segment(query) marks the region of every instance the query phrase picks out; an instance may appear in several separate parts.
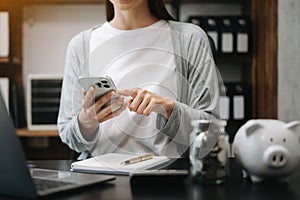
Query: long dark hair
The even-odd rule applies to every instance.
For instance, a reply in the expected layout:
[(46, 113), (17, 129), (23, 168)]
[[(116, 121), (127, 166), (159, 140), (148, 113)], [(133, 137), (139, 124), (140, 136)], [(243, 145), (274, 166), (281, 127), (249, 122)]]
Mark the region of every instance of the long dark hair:
[[(159, 19), (170, 20), (174, 20), (174, 19), (169, 13), (166, 8), (164, 3), (163, 0), (147, 0), (149, 9), (151, 13), (151, 14)], [(111, 21), (114, 17), (114, 9), (113, 5), (109, 0), (105, 0), (106, 8), (106, 19), (107, 21)]]

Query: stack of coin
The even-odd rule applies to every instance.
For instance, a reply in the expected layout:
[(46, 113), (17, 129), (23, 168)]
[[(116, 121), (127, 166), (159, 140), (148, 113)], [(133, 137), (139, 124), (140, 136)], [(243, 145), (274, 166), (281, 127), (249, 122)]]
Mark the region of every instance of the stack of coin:
[(218, 139), (218, 141), (208, 154), (204, 158), (200, 159), (203, 165), (201, 172), (198, 172), (198, 176), (202, 176), (201, 178), (205, 183), (205, 181), (210, 182), (214, 182), (218, 183), (223, 181), (227, 178), (228, 174), (227, 169), (228, 149), (228, 139), (227, 135), (224, 135), (222, 133)]

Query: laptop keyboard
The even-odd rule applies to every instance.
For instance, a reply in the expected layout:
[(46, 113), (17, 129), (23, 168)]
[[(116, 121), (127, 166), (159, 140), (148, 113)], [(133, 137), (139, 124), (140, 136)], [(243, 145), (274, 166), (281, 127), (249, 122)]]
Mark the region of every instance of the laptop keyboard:
[(36, 189), (39, 191), (44, 191), (49, 189), (53, 189), (59, 187), (71, 185), (75, 185), (72, 183), (65, 182), (50, 180), (38, 179), (34, 179), (34, 182), (36, 186)]

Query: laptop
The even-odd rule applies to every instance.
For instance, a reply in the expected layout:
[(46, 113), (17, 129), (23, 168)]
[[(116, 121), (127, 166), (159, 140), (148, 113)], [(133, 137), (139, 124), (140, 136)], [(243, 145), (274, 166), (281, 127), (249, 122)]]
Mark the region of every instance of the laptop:
[(0, 93), (0, 151), (1, 155), (0, 160), (0, 196), (5, 195), (10, 195), (29, 198), (37, 198), (41, 196), (49, 195), (55, 193), (82, 187), (94, 184), (110, 181), (115, 179), (114, 176), (99, 174), (75, 173), (77, 172), (42, 169), (28, 168), (26, 160), (18, 137), (15, 128), (7, 111), (1, 95)]

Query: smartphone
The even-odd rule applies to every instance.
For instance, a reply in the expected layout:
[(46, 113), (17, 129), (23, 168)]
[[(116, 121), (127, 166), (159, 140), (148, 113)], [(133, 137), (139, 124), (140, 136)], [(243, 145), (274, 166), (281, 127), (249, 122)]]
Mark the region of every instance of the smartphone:
[[(91, 86), (95, 86), (96, 90), (95, 93), (95, 100), (96, 100), (100, 97), (108, 92), (113, 91), (113, 90), (116, 91), (116, 87), (113, 81), (110, 76), (100, 77), (82, 76), (80, 77), (79, 77), (78, 81), (82, 88), (87, 91)], [(109, 105), (115, 101), (120, 96), (116, 95), (106, 104), (105, 103), (105, 107)]]

